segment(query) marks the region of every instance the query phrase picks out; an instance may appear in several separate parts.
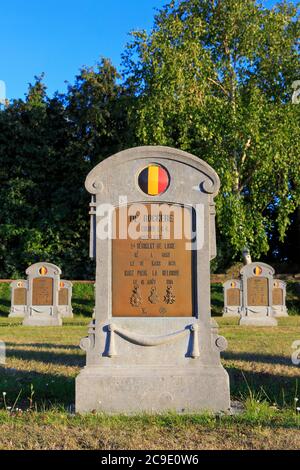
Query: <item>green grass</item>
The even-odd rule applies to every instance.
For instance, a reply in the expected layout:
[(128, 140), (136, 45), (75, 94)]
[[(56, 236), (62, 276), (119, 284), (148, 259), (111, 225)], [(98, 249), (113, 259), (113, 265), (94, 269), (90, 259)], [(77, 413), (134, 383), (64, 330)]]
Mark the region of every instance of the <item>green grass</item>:
[[(92, 316), (94, 301), (94, 285), (75, 284), (73, 300), (74, 319), (65, 320), (62, 328), (34, 328), (21, 326), (21, 319), (8, 319), (9, 303), (9, 285), (0, 284), (0, 339), (7, 344), (7, 364), (0, 368), (0, 448), (35, 448), (75, 448), (127, 449), (134, 448), (156, 449), (237, 448), (300, 448), (300, 415), (295, 410), (295, 398), (300, 398), (299, 368), (291, 363), (292, 343), (300, 337), (300, 315), (279, 319), (279, 327), (259, 328), (238, 326), (238, 318), (217, 318), (220, 333), (227, 338), (229, 347), (222, 355), (222, 361), (230, 376), (232, 399), (242, 402), (245, 410), (242, 414), (234, 416), (215, 416), (207, 414), (182, 416), (171, 414), (160, 416), (155, 415), (121, 416), (90, 415), (83, 417), (74, 415), (75, 389), (75, 378), (85, 363), (85, 354), (78, 346), (81, 338), (87, 335), (88, 324)], [(222, 310), (223, 302), (221, 285), (212, 285), (212, 308), (214, 316), (219, 316)], [(298, 305), (294, 286), (290, 286), (288, 300), (294, 307), (294, 312), (299, 314)], [(9, 407), (14, 410), (5, 411)]]

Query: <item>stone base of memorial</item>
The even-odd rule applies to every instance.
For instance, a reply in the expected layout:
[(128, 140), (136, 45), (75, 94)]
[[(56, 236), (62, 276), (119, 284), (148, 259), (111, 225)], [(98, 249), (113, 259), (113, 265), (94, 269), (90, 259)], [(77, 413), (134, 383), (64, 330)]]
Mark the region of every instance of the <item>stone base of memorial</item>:
[(239, 325), (244, 326), (277, 326), (278, 324), (277, 320), (274, 317), (272, 311), (268, 315), (260, 311), (262, 310), (258, 307), (256, 310), (254, 306), (253, 308), (247, 310), (246, 312), (242, 311), (241, 318), (239, 324)]
[(289, 317), (287, 307), (284, 305), (273, 305), (273, 314), (276, 318), (283, 317)]
[(73, 309), (68, 308), (68, 306), (59, 306), (58, 309), (59, 315), (63, 318), (74, 318)]
[[(217, 334), (217, 328), (214, 321), (210, 329), (211, 341), (199, 341), (198, 324), (193, 322), (187, 327), (184, 319), (171, 320), (175, 331), (170, 334), (169, 319), (156, 319), (155, 326), (152, 326), (152, 319), (141, 319), (138, 329), (133, 319), (114, 320), (112, 324), (96, 331), (95, 322), (90, 323), (90, 336), (82, 340), (81, 347), (87, 352), (90, 363), (84, 368), (76, 379), (76, 412), (85, 413), (95, 410), (112, 414), (116, 413), (166, 412), (189, 413), (204, 410), (230, 412), (229, 376), (220, 363), (220, 351), (226, 349), (227, 343), (225, 339)], [(97, 349), (99, 344), (105, 345), (104, 352)], [(200, 323), (199, 329), (208, 329)]]
[(54, 314), (52, 315), (47, 312), (39, 310), (34, 309), (30, 309), (30, 314), (26, 315), (23, 321), (23, 325), (26, 326), (62, 326), (62, 319), (59, 314)]
[(223, 312), (223, 317), (241, 317), (240, 307), (227, 307), (225, 309), (224, 307), (222, 314)]
[(24, 318), (26, 311), (26, 306), (17, 307), (17, 306), (10, 310), (10, 312), (8, 316), (10, 318)]

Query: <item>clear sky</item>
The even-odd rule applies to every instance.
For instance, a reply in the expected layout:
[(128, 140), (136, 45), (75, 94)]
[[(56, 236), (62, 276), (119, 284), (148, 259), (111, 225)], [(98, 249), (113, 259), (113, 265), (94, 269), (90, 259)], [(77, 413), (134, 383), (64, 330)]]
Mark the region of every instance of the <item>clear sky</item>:
[[(121, 55), (128, 38), (128, 33), (134, 29), (150, 29), (153, 23), (153, 17), (156, 9), (166, 4), (168, 0), (8, 0), (1, 0), (0, 9), (0, 48), (1, 52), (0, 69), (0, 79), (6, 83), (7, 99), (23, 97), (26, 91), (28, 82), (32, 82), (34, 76), (46, 72), (45, 80), (50, 94), (57, 90), (62, 92), (66, 90), (65, 80), (72, 83), (80, 67), (84, 65), (94, 65), (100, 56), (110, 57), (116, 66), (120, 65)], [(262, 2), (267, 6), (273, 5), (273, 0)]]

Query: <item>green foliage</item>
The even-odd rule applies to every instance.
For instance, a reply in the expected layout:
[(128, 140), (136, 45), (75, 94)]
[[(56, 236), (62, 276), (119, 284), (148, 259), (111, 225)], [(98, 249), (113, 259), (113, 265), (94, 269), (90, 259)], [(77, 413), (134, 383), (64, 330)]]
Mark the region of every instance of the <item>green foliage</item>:
[(231, 256), (236, 256), (246, 244), (255, 258), (268, 252), (270, 233), (278, 232), (280, 240), (284, 240), (291, 216), (299, 205), (300, 179), (299, 152), (300, 107), (291, 103), (292, 83), (300, 76), (299, 63), (299, 41), (300, 26), (297, 20), (297, 9), (293, 4), (283, 3), (270, 10), (263, 8), (260, 3), (252, 0), (226, 0), (222, 1), (190, 0), (186, 1), (172, 1), (156, 17), (153, 31), (148, 35), (144, 32), (135, 32), (124, 56), (124, 66), (129, 86), (134, 88), (138, 97), (133, 114), (138, 142), (142, 144), (158, 144), (174, 146), (198, 155), (212, 165), (220, 176), (222, 185), (221, 193), (217, 200), (217, 218), (219, 234)]
[(83, 279), (94, 275), (93, 266), (88, 257), (89, 225), (88, 208), (89, 196), (84, 187), (84, 182), (89, 170), (113, 149), (117, 149), (122, 135), (118, 133), (122, 123), (116, 70), (107, 61), (101, 61), (96, 69), (82, 70), (66, 96), (57, 94), (50, 100), (46, 95), (46, 89), (42, 81), (43, 77), (37, 77), (34, 85), (30, 84), (26, 100), (15, 101), (0, 114), (0, 278), (24, 276), (24, 271), (31, 263), (43, 260), (51, 262), (60, 266), (65, 277)]

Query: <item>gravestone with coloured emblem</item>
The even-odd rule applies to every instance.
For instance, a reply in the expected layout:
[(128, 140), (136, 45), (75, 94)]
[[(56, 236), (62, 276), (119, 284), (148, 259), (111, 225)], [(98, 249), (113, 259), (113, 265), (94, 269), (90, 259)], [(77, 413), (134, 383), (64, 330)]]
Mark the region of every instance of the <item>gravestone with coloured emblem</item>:
[(220, 361), (220, 352), (226, 349), (226, 340), (217, 334), (217, 326), (210, 314), (210, 262), (216, 255), (214, 198), (219, 191), (219, 178), (213, 169), (201, 159), (182, 151), (166, 147), (139, 147), (121, 152), (103, 161), (91, 171), (86, 180), (86, 188), (92, 194), (90, 248), (91, 256), (96, 259), (96, 274), (95, 317), (90, 324), (88, 336), (81, 341), (81, 348), (86, 351), (86, 366), (76, 379), (76, 411), (82, 413), (94, 410), (108, 413), (165, 411), (192, 412), (204, 410), (227, 411), (230, 407), (229, 378)]
[(223, 316), (226, 317), (240, 317), (242, 305), (242, 295), (241, 284), (240, 280), (232, 279), (227, 281), (223, 285), (224, 299), (224, 303)]
[(242, 287), (242, 305), (240, 325), (267, 326), (277, 326), (277, 321), (274, 316), (273, 307), (273, 297), (274, 269), (270, 266), (264, 263), (254, 262), (244, 266), (240, 272)]
[(10, 310), (9, 317), (24, 317), (26, 313), (27, 309), (27, 302), (28, 282), (25, 280), (15, 280), (10, 284), (11, 292), (11, 306)]
[(29, 326), (62, 326), (62, 321), (58, 307), (60, 278), (61, 272), (60, 268), (50, 263), (36, 263), (26, 270), (28, 286), (27, 301), (27, 308), (24, 320), (22, 325)]
[(63, 280), (61, 280), (59, 284), (58, 303), (58, 309), (59, 313), (62, 318), (73, 318), (72, 299), (72, 291), (73, 285), (71, 281)]
[(285, 282), (281, 280), (275, 279), (273, 285), (273, 310), (275, 317), (284, 317), (288, 316), (288, 311), (286, 305), (286, 284)]

